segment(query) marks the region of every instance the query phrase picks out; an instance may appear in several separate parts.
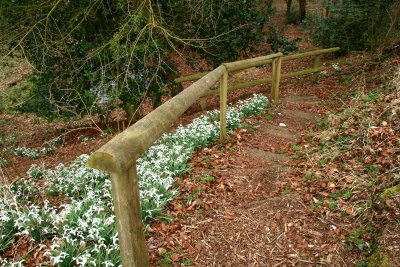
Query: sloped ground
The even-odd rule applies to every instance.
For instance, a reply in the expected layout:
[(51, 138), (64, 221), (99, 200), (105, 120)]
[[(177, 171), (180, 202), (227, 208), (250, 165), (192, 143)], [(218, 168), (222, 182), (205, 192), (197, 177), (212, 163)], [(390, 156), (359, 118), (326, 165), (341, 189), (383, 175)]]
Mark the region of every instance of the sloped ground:
[[(305, 136), (308, 124), (320, 117), (325, 111), (319, 101), (335, 94), (345, 94), (343, 89), (350, 86), (338, 83), (339, 77), (333, 75), (335, 71), (331, 70), (327, 77), (320, 75), (320, 80), (316, 85), (311, 77), (286, 81), (282, 82), (282, 103), (260, 118), (253, 118), (243, 125), (241, 130), (234, 132), (228, 143), (200, 151), (196, 154), (192, 163), (192, 174), (178, 181), (182, 194), (169, 208), (166, 215), (157, 220), (147, 230), (152, 265), (236, 266), (355, 266), (361, 257), (356, 249), (346, 249), (347, 244), (366, 245), (357, 241), (362, 239), (356, 236), (350, 243), (348, 238), (354, 232), (348, 227), (352, 221), (340, 221), (330, 216), (325, 208), (329, 208), (329, 204), (319, 200), (321, 196), (330, 196), (332, 187), (328, 180), (324, 181), (309, 194), (308, 187), (313, 187), (303, 181), (305, 174), (296, 172), (298, 164), (293, 158), (302, 147), (292, 142)], [(381, 229), (382, 237), (376, 240), (383, 248), (374, 257), (393, 260), (388, 266), (396, 266), (398, 246), (398, 224), (387, 224), (387, 228)], [(346, 79), (353, 74), (344, 69), (340, 74), (342, 79)], [(398, 212), (394, 209), (387, 213), (392, 220), (398, 216)], [(322, 208), (322, 213), (311, 208), (313, 202)], [(397, 205), (396, 199), (390, 199), (387, 205)], [(250, 90), (267, 90), (259, 87)], [(353, 80), (356, 84), (359, 77)]]
[(13, 59), (9, 59), (6, 63), (5, 61), (0, 62), (0, 93), (1, 95), (6, 88), (7, 88), (15, 85), (22, 82), (26, 76), (30, 74), (32, 71), (31, 67), (25, 60), (12, 58)]
[[(319, 265), (343, 266), (355, 257), (340, 246), (340, 239), (329, 222), (321, 222), (305, 204), (300, 195), (295, 192), (288, 192), (293, 188), (280, 189), (291, 169), (288, 164), (292, 159), (284, 154), (285, 150), (294, 139), (302, 134), (306, 127), (318, 114), (308, 111), (315, 109), (319, 99), (314, 96), (294, 96), (282, 99), (282, 104), (276, 107), (273, 114), (264, 118), (254, 118), (248, 122), (248, 128), (235, 133), (233, 140), (224, 147), (215, 147), (205, 151), (210, 157), (205, 156), (194, 165), (194, 177), (200, 180), (200, 186), (192, 181), (182, 181), (181, 188), (190, 185), (188, 193), (176, 202), (171, 213), (175, 218), (172, 224), (155, 224), (150, 229), (149, 243), (154, 260), (153, 265), (170, 265), (174, 262), (185, 262), (189, 265), (202, 266), (299, 266)], [(201, 181), (210, 176), (216, 179), (202, 188)], [(192, 196), (196, 189), (199, 194)]]
[[(367, 68), (365, 73), (353, 78), (351, 83), (344, 86), (353, 90), (345, 90), (329, 79), (322, 79), (316, 84), (306, 77), (302, 90), (305, 95), (297, 95), (299, 88), (282, 87), (286, 97), (262, 118), (252, 118), (242, 125), (243, 129), (235, 132), (228, 143), (200, 151), (194, 156), (192, 174), (179, 181), (183, 193), (170, 207), (165, 219), (153, 223), (149, 229), (148, 243), (153, 265), (242, 266), (398, 266), (400, 202), (396, 185), (399, 181), (399, 107), (398, 82), (391, 82), (398, 60), (394, 58), (373, 71)], [(330, 99), (319, 105), (321, 99), (328, 93), (317, 88), (329, 88)], [(382, 193), (391, 186), (395, 193), (386, 198), (382, 198)], [(309, 126), (315, 127), (312, 134), (308, 134)]]
[[(310, 185), (304, 178), (310, 178), (307, 171), (298, 172), (297, 152), (309, 144), (292, 144), (306, 136), (307, 125), (325, 113), (327, 108), (318, 104), (323, 100), (333, 99), (331, 109), (344, 101), (345, 89), (354, 87), (365, 79), (372, 78), (367, 75), (353, 76), (353, 70), (370, 71), (369, 65), (353, 64), (355, 60), (361, 62), (364, 58), (358, 55), (344, 59), (340, 63), (341, 71), (335, 71), (330, 67), (326, 73), (319, 75), (320, 79), (316, 84), (310, 77), (296, 78), (281, 82), (282, 103), (262, 118), (252, 118), (231, 136), (230, 142), (197, 152), (192, 162), (192, 174), (177, 182), (181, 188), (181, 196), (169, 206), (169, 210), (148, 228), (148, 244), (153, 265), (244, 266), (356, 266), (360, 259), (377, 258), (377, 266), (386, 261), (389, 266), (398, 266), (399, 245), (398, 199), (392, 198), (384, 204), (385, 227), (373, 232), (382, 235), (378, 238), (369, 233), (360, 234), (351, 227), (352, 218), (342, 221), (332, 215), (330, 195), (340, 192), (337, 184), (332, 185), (329, 180), (321, 180), (317, 186)], [(77, 141), (78, 135), (71, 137), (71, 145), (45, 160), (57, 162), (69, 160), (82, 152), (93, 151), (109, 138), (93, 140), (83, 145)], [(261, 78), (271, 74), (267, 67), (254, 69), (236, 76), (237, 82), (248, 80), (249, 76)], [(269, 87), (259, 86), (230, 94), (230, 101), (258, 91), (267, 92)], [(283, 65), (283, 71), (288, 72), (312, 64), (311, 58)], [(374, 240), (382, 247), (369, 256), (356, 247), (368, 247)], [(19, 131), (36, 125), (33, 119), (15, 126), (9, 131)], [(18, 159), (16, 166), (22, 170), (36, 161)], [(209, 101), (209, 108), (218, 106), (218, 99), (214, 98)], [(303, 158), (303, 162), (313, 161), (318, 164), (319, 158)], [(188, 120), (198, 110), (194, 109), (182, 121)], [(339, 197), (339, 204), (347, 203), (347, 199)], [(32, 136), (27, 135), (27, 142), (33, 142)], [(310, 48), (305, 41), (303, 49)], [(376, 78), (376, 84), (383, 82)], [(353, 217), (357, 222), (361, 217)], [(43, 140), (35, 143), (40, 146)], [(398, 64), (398, 60), (389, 64)], [(356, 248), (349, 249), (349, 244)], [(321, 197), (327, 198), (326, 203)], [(313, 174), (319, 174), (317, 169)], [(353, 224), (357, 227), (362, 224)]]

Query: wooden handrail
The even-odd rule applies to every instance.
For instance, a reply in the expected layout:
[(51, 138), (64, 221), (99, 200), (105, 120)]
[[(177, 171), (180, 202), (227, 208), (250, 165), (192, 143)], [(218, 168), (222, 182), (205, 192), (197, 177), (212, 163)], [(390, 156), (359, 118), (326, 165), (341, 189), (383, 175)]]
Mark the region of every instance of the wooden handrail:
[(133, 163), (138, 158), (164, 133), (165, 133), (174, 122), (213, 85), (215, 84), (226, 71), (225, 66), (221, 65), (168, 101), (154, 110), (146, 116), (124, 131), (116, 136), (94, 153), (92, 155), (89, 160), (88, 165), (93, 168), (100, 169), (112, 173), (117, 173), (130, 167)]
[[(260, 85), (269, 83), (273, 83), (271, 78), (267, 78), (265, 79), (255, 80), (247, 82), (239, 83), (231, 85), (228, 86), (228, 92), (238, 90), (244, 88)], [(285, 79), (314, 73), (319, 72), (327, 68), (323, 67), (318, 67), (316, 68), (308, 69), (300, 71), (283, 74), (282, 75), (280, 79)], [(209, 90), (205, 92), (204, 96), (210, 96), (214, 95), (219, 94), (219, 92), (218, 88), (214, 88)]]
[[(340, 49), (339, 47), (336, 47), (332, 48), (324, 49), (295, 54), (286, 56), (282, 56), (282, 62), (294, 60), (302, 58), (316, 56), (339, 51)], [(174, 82), (179, 83), (187, 81), (191, 81), (196, 80), (206, 75), (209, 72), (201, 72), (194, 74), (190, 75), (181, 77), (175, 79)], [(267, 58), (265, 57), (269, 57), (267, 56), (263, 57), (259, 57), (252, 60), (258, 62), (258, 64), (254, 62), (252, 66), (251, 67), (255, 67), (265, 65), (273, 62), (271, 58)], [(230, 72), (235, 71), (242, 70), (240, 69), (235, 69), (234, 68), (229, 70)], [(262, 60), (260, 58), (265, 58), (267, 59)], [(226, 63), (229, 64), (234, 64), (232, 63)], [(243, 61), (247, 61), (249, 60), (245, 60)]]
[[(272, 62), (272, 59), (284, 55), (281, 53), (277, 53), (271, 55), (263, 56), (255, 58), (243, 60), (238, 61), (229, 63), (223, 63), (223, 64), (227, 69), (230, 72), (232, 72), (254, 67), (265, 65)], [(208, 72), (202, 72), (194, 74), (177, 78), (174, 81), (175, 83), (179, 83), (187, 81), (191, 81), (196, 80), (208, 74)]]
[(281, 53), (277, 53), (269, 55), (250, 59), (242, 60), (234, 62), (228, 63), (224, 63), (222, 64), (226, 67), (229, 72), (232, 72), (241, 70), (253, 67), (260, 66), (270, 63), (272, 59), (277, 58), (283, 56), (283, 54)]
[(339, 47), (336, 47), (332, 48), (324, 49), (312, 51), (296, 54), (286, 56), (282, 57), (282, 61), (287, 61), (294, 60), (302, 58), (316, 56), (339, 51), (340, 49)]
[[(148, 257), (141, 218), (140, 197), (136, 165), (136, 161), (162, 134), (166, 132), (177, 119), (195, 102), (212, 92), (220, 93), (220, 137), (223, 141), (226, 137), (226, 118), (228, 83), (228, 76), (229, 72), (242, 70), (248, 68), (273, 63), (272, 79), (259, 80), (263, 82), (272, 81), (273, 85), (272, 96), (277, 99), (279, 91), (279, 80), (283, 78), (301, 75), (321, 70), (316, 63), (314, 69), (291, 73), (280, 76), (280, 66), (284, 58), (280, 52), (276, 54), (245, 60), (223, 64), (207, 74), (201, 73), (175, 79), (179, 82), (200, 79), (153, 111), (107, 143), (91, 155), (87, 164), (90, 167), (102, 170), (111, 174), (112, 192), (118, 232), (122, 263), (123, 266), (144, 267), (149, 265)], [(241, 88), (257, 84), (254, 82), (231, 85), (230, 90)], [(328, 53), (329, 49), (304, 53), (308, 56), (320, 55), (322, 53)], [(219, 81), (220, 89), (211, 92), (210, 88)], [(288, 60), (300, 58), (294, 56)]]
[(226, 67), (222, 65), (193, 84), (185, 90), (156, 109), (123, 132), (119, 134), (90, 156), (87, 166), (105, 171), (111, 173), (112, 191), (122, 262), (122, 266), (145, 267), (149, 265), (148, 256), (143, 230), (140, 207), (140, 198), (136, 165), (136, 161), (178, 118), (214, 84), (226, 73)]

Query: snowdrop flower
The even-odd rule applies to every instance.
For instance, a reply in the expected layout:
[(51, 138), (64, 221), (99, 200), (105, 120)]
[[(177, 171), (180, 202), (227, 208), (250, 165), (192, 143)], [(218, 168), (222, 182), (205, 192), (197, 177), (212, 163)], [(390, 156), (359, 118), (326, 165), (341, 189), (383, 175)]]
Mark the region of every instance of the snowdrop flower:
[[(105, 266), (120, 266), (118, 237), (115, 225), (115, 218), (111, 190), (111, 183), (109, 175), (104, 172), (86, 167), (89, 155), (81, 155), (71, 165), (67, 166), (60, 164), (53, 170), (47, 169), (43, 166), (32, 165), (27, 175), (38, 179), (23, 179), (13, 187), (13, 192), (17, 200), (27, 204), (24, 208), (17, 208), (10, 200), (0, 199), (0, 227), (11, 221), (17, 229), (17, 234), (30, 236), (39, 231), (40, 235), (53, 234), (52, 245), (45, 254), (50, 257), (52, 264), (60, 264), (72, 257), (78, 266), (96, 266), (101, 264)], [(142, 157), (137, 160), (137, 167), (143, 220), (151, 219), (159, 213), (162, 209), (179, 191), (174, 185), (174, 178), (180, 175), (188, 170), (186, 164), (191, 157), (194, 150), (216, 141), (219, 137), (219, 111), (213, 111), (200, 116), (184, 127), (180, 125), (174, 132), (164, 134)], [(235, 106), (229, 106), (227, 112), (227, 123), (229, 131), (236, 128), (244, 117), (254, 114), (259, 114), (268, 104), (267, 98), (256, 94), (251, 100), (241, 101)], [(43, 183), (43, 197), (49, 194), (61, 194), (69, 198), (68, 202), (56, 207), (46, 200), (40, 205), (31, 201), (38, 193), (35, 182), (41, 177)], [(92, 246), (86, 246), (86, 244), (97, 244)], [(76, 255), (70, 255), (66, 253), (76, 253)], [(0, 259), (1, 266), (4, 261)]]
[(334, 63), (333, 62), (332, 67), (336, 72), (340, 72), (341, 70), (341, 69), (338, 63)]
[(60, 254), (54, 257), (49, 258), (51, 259), (52, 264), (56, 264), (61, 263), (66, 256), (68, 256), (68, 254), (64, 252), (61, 252)]

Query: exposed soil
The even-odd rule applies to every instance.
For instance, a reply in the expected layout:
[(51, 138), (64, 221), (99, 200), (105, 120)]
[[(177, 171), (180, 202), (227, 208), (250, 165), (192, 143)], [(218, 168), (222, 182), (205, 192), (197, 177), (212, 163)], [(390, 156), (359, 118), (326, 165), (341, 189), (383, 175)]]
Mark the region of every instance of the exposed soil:
[[(290, 164), (291, 158), (282, 154), (296, 136), (301, 136), (309, 123), (319, 114), (287, 109), (294, 106), (299, 110), (301, 105), (306, 110), (318, 109), (317, 97), (303, 97), (298, 96), (282, 99), (284, 104), (274, 107), (274, 118), (252, 118), (247, 121), (255, 130), (242, 129), (236, 132), (228, 144), (224, 146), (217, 145), (197, 153), (193, 161), (194, 171), (181, 181), (182, 196), (171, 205), (168, 213), (175, 218), (171, 225), (163, 222), (154, 222), (151, 227), (148, 242), (154, 267), (159, 265), (167, 251), (172, 251), (172, 262), (190, 262), (196, 266), (303, 266), (316, 265), (343, 266), (348, 264), (356, 257), (341, 247), (342, 236), (335, 231), (335, 225), (330, 222), (322, 221), (306, 206), (300, 195), (279, 190), (280, 186), (291, 171)], [(199, 182), (198, 176), (212, 175), (217, 178), (210, 185)], [(202, 193), (191, 201), (186, 200), (199, 188)], [(277, 126), (283, 122), (286, 126)], [(210, 158), (207, 163), (203, 161)], [(312, 85), (308, 87), (312, 91)]]

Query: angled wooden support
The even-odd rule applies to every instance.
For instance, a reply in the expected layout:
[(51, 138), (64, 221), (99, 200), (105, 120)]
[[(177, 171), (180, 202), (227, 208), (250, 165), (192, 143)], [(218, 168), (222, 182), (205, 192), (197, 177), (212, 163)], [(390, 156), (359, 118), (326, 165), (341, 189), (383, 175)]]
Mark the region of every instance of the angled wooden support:
[(227, 108), (227, 101), (228, 81), (228, 71), (226, 71), (222, 76), (220, 82), (220, 140), (224, 142), (227, 138), (226, 120)]
[(206, 110), (207, 106), (207, 98), (205, 97), (203, 97), (199, 99), (199, 102), (201, 110), (202, 111), (204, 112)]

